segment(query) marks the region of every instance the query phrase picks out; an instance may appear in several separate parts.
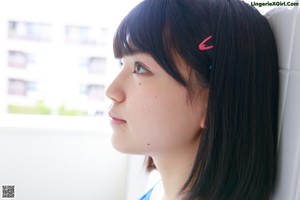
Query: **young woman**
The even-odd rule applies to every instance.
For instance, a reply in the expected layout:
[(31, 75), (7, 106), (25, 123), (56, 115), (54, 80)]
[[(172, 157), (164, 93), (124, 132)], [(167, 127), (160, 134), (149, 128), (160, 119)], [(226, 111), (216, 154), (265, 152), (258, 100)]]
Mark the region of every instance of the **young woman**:
[[(113, 130), (112, 143), (115, 149), (130, 154), (142, 154), (146, 156), (146, 165), (148, 170), (157, 169), (162, 177), (161, 183), (163, 191), (159, 199), (170, 200), (264, 200), (269, 199), (274, 185), (276, 168), (278, 93), (278, 66), (276, 45), (268, 22), (256, 9), (239, 0), (144, 0), (127, 15), (118, 28), (114, 40), (114, 51), (116, 58), (120, 58), (123, 66), (119, 74), (107, 89), (106, 94), (113, 102), (109, 113)], [(155, 187), (140, 199), (154, 199)]]

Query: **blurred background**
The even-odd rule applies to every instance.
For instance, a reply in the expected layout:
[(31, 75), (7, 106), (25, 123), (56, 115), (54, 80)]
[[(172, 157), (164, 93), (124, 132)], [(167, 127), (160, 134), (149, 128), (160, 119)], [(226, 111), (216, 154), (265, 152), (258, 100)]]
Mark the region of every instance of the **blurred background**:
[(0, 50), (1, 54), (0, 61), (0, 99), (0, 112), (11, 114), (30, 114), (76, 116), (88, 116), (103, 115), (106, 108), (104, 90), (113, 68), (118, 66), (114, 62), (112, 54), (112, 38), (116, 27), (125, 15), (139, 0), (110, 1), (82, 0), (75, 1), (67, 0), (60, 1), (34, 0), (12, 0), (1, 2), (0, 31)]

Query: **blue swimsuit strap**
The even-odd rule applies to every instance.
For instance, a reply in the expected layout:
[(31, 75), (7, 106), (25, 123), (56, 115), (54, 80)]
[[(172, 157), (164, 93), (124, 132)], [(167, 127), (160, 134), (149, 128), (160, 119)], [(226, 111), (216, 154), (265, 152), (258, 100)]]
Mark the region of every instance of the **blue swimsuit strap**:
[(155, 186), (153, 186), (147, 193), (142, 196), (139, 200), (149, 200), (152, 192)]

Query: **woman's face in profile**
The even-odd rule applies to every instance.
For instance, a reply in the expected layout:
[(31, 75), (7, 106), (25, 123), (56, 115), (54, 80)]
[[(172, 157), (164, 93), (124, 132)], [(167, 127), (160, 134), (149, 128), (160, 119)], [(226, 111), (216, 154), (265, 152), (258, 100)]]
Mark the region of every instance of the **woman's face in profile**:
[[(115, 149), (125, 153), (152, 155), (157, 153), (162, 154), (170, 152), (177, 152), (184, 148), (196, 143), (198, 144), (199, 130), (204, 127), (206, 105), (208, 93), (205, 89), (194, 99), (193, 103), (188, 100), (188, 92), (186, 88), (181, 85), (162, 69), (160, 65), (148, 54), (137, 53), (132, 55), (126, 56), (122, 59), (123, 67), (115, 79), (107, 89), (106, 94), (112, 101), (112, 105), (109, 114), (111, 118), (111, 125), (113, 130), (112, 143)], [(187, 67), (182, 67), (180, 71), (185, 78), (189, 77)]]

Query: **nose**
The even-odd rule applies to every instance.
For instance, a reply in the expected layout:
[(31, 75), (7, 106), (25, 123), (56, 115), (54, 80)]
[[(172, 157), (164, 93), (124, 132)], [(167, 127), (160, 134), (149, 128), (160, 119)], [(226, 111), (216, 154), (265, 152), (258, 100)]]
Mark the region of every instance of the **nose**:
[(124, 85), (124, 84), (121, 78), (121, 71), (116, 78), (112, 81), (106, 90), (105, 93), (106, 96), (113, 101), (119, 103), (124, 101), (125, 99), (125, 93), (122, 85)]

